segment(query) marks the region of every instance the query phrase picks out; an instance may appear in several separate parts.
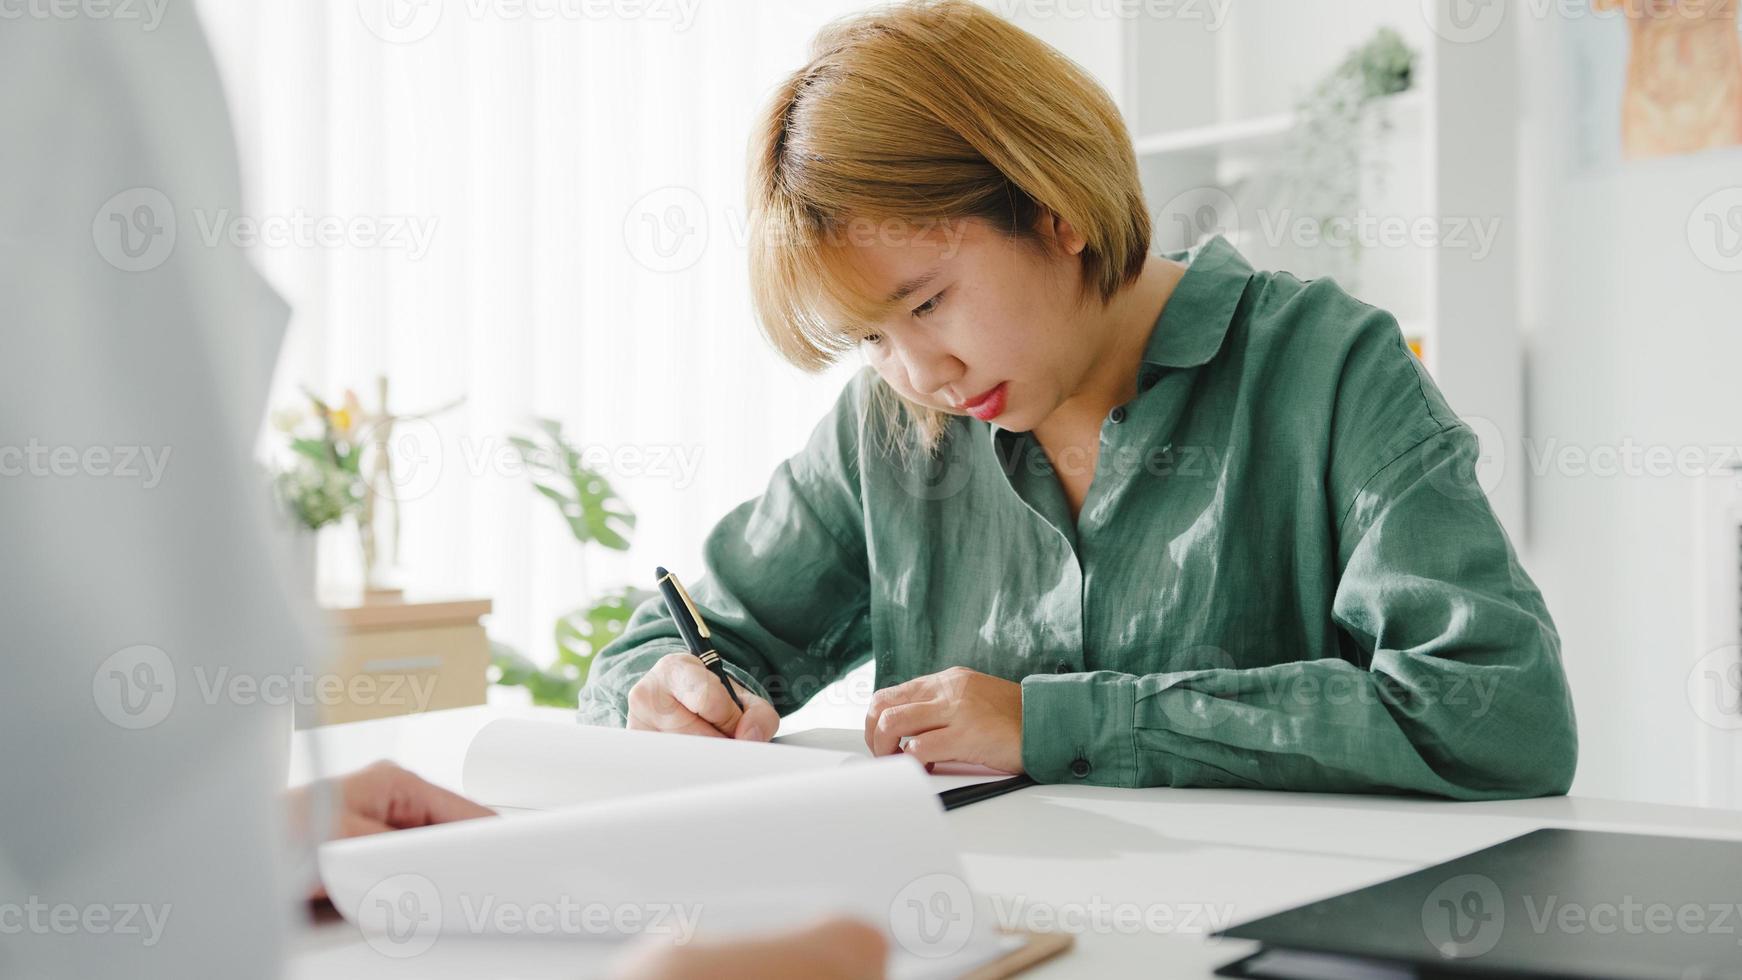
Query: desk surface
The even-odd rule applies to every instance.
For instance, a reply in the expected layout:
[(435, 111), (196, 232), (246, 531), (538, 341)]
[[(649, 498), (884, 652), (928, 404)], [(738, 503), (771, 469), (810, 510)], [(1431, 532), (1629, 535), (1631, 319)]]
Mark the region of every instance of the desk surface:
[[(1415, 799), (1204, 789), (1116, 789), (1082, 786), (1038, 786), (948, 813), (971, 886), (989, 899), (990, 912), (1004, 924), (1077, 933), (1075, 950), (1027, 976), (1042, 978), (1085, 976), (1209, 977), (1215, 967), (1252, 951), (1254, 943), (1206, 938), (1224, 926), (1405, 873), (1546, 825), (1742, 839), (1742, 812), (1566, 797), (1485, 803), (1457, 803)], [(479, 707), (333, 726), (296, 733), (291, 766), (293, 784), (320, 772), (343, 772), (385, 757), (443, 786), (458, 789), (463, 753), (474, 733), (491, 719), (512, 715), (569, 719), (561, 710)], [(575, 962), (560, 944), (524, 944), (504, 963), (499, 949), (436, 949), (418, 959), (415, 976), (574, 976)], [(398, 976), (386, 963), (345, 924), (318, 927), (300, 949), (292, 976)]]

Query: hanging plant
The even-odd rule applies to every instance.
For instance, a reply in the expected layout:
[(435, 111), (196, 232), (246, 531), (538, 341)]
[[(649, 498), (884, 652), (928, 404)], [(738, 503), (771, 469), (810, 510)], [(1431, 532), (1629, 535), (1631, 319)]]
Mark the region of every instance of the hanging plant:
[[(1413, 86), (1417, 56), (1398, 32), (1386, 26), (1353, 51), (1296, 106), (1296, 121), (1275, 180), (1288, 204), (1306, 214), (1317, 226), (1320, 241), (1327, 241), (1325, 233), (1333, 222), (1354, 221), (1360, 209), (1363, 176), (1370, 173), (1381, 183), (1385, 174), (1372, 168), (1379, 155), (1373, 151), (1393, 128), (1383, 100), (1408, 90)], [(1356, 272), (1362, 244), (1350, 235), (1341, 255), (1341, 274), (1352, 281)]]

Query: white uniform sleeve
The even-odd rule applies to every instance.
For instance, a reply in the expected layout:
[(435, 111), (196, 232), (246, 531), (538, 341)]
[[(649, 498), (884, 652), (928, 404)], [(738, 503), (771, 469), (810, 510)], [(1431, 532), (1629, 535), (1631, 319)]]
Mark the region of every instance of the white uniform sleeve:
[(9, 4), (0, 28), (0, 488), (0, 745), (0, 975), (11, 977), (247, 978), (277, 975), (291, 910), (279, 810), (290, 714), (234, 680), (284, 678), (304, 659), (307, 639), (276, 574), (276, 542), (251, 450), (287, 311), (235, 248), (203, 240), (201, 221), (240, 204), (235, 149), (215, 69), (191, 6), (178, 0), (122, 4)]

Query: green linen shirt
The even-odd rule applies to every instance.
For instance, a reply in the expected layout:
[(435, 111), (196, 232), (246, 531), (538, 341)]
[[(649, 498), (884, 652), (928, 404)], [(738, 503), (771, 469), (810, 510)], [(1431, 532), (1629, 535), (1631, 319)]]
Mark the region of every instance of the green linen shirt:
[[(778, 466), (764, 494), (727, 514), (705, 541), (706, 573), (691, 590), (732, 673), (786, 714), (851, 668), (872, 657), (879, 688), (958, 665), (1022, 683), (1022, 764), (1036, 780), (1124, 786), (1223, 786), (1302, 790), (1418, 792), (1468, 800), (1566, 792), (1578, 754), (1574, 717), (1552, 619), (1472, 474), (1478, 444), (1404, 343), (1394, 317), (1352, 298), (1332, 281), (1256, 272), (1221, 238), (1169, 257), (1189, 264), (1147, 341), (1135, 397), (1103, 421), (1097, 471), (1075, 522), (1055, 473), (1033, 436), (954, 416), (937, 455), (902, 459), (871, 401), (890, 394), (869, 368), (854, 377), (801, 452)], [(623, 725), (629, 688), (658, 658), (684, 647), (658, 598), (638, 608), (623, 636), (601, 651), (581, 700), (582, 722)]]

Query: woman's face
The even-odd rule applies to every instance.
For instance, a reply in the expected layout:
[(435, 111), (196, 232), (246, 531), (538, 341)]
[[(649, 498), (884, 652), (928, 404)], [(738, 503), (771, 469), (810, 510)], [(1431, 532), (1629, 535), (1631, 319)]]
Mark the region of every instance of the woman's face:
[(1094, 361), (1093, 304), (1080, 305), (1082, 240), (1068, 223), (1045, 214), (1038, 227), (1049, 246), (1043, 250), (1026, 241), (1009, 238), (984, 221), (971, 219), (912, 233), (894, 233), (900, 222), (879, 224), (880, 233), (853, 240), (854, 259), (885, 298), (904, 292), (893, 314), (872, 328), (877, 332), (861, 345), (870, 364), (896, 392), (918, 405), (957, 415), (971, 415), (1013, 432), (1034, 429), (1077, 389)]

